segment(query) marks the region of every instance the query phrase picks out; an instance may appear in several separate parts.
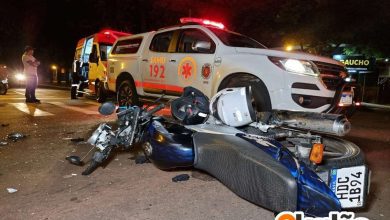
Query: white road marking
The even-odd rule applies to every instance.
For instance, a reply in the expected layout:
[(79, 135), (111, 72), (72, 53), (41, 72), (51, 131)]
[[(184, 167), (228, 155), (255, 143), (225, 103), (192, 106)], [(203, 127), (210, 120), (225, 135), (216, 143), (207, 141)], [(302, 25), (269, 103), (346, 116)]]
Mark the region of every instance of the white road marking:
[(14, 91), (12, 92), (14, 92), (21, 95), (25, 96), (25, 93)]
[[(23, 98), (21, 97), (6, 97), (0, 96), (0, 100), (25, 100), (24, 96)], [(69, 98), (65, 98), (51, 97), (47, 97), (43, 98), (40, 98), (41, 101), (46, 100), (69, 100)]]
[(32, 116), (53, 116), (53, 114), (39, 109), (37, 108), (37, 104), (33, 104), (19, 103), (10, 103), (8, 104), (12, 105), (19, 110)]
[(95, 115), (100, 113), (97, 111), (98, 110), (94, 111), (88, 109), (75, 106), (67, 105), (65, 103), (59, 102), (47, 102), (50, 104), (56, 105), (56, 106), (67, 109), (83, 113), (89, 115)]

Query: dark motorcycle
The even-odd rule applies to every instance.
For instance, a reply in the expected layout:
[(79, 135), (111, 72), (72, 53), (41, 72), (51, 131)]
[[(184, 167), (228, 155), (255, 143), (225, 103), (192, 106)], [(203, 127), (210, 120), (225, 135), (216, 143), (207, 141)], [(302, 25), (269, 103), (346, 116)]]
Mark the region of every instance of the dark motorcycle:
[[(327, 135), (329, 134), (341, 136), (349, 131), (350, 125), (346, 118), (339, 115), (279, 111), (255, 114), (250, 103), (251, 91), (247, 88), (227, 89), (217, 94), (211, 101), (199, 91), (191, 87), (186, 87), (182, 96), (171, 103), (171, 111), (176, 121), (154, 116), (153, 114), (163, 108), (163, 103), (150, 110), (134, 106), (118, 113), (118, 129), (114, 131), (108, 124), (101, 124), (88, 141), (97, 149), (83, 175), (88, 175), (107, 159), (114, 148), (121, 147), (128, 149), (136, 143), (142, 144), (145, 155), (157, 167), (164, 170), (182, 167), (193, 167), (210, 173), (235, 193), (246, 200), (275, 212), (288, 211), (302, 211), (309, 216), (328, 216), (329, 212), (364, 206), (369, 186), (369, 171), (364, 163), (363, 153), (357, 146), (350, 142)], [(104, 103), (98, 111), (105, 115), (114, 113), (115, 107), (112, 103)], [(67, 158), (74, 164), (83, 164), (78, 157), (72, 156)], [(256, 121), (257, 118), (265, 118), (265, 122)]]
[(8, 80), (6, 74), (4, 77), (0, 77), (0, 95), (5, 95), (7, 93), (8, 87)]

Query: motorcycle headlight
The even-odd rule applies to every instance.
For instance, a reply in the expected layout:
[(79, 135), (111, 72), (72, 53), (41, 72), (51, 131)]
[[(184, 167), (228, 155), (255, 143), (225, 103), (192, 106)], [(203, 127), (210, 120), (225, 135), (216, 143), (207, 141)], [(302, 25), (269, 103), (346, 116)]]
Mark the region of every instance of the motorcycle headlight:
[(310, 62), (311, 61), (301, 60), (288, 58), (274, 57), (268, 57), (271, 62), (282, 69), (293, 73), (309, 75), (314, 76), (318, 76), (319, 72), (317, 68), (314, 63)]

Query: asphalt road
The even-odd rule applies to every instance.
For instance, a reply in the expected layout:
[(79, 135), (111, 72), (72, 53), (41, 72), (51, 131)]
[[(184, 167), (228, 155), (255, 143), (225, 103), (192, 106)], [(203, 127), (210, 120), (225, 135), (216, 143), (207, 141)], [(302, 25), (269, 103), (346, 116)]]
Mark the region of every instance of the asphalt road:
[[(111, 162), (104, 168), (99, 168), (91, 176), (81, 176), (83, 168), (68, 164), (64, 158), (70, 154), (82, 155), (89, 151), (90, 146), (84, 142), (72, 142), (70, 138), (83, 138), (87, 139), (100, 122), (109, 122), (115, 120), (115, 116), (100, 116), (97, 112), (98, 104), (90, 99), (69, 100), (69, 91), (38, 89), (37, 97), (42, 100), (42, 104), (24, 104), (24, 93), (23, 89), (11, 89), (7, 95), (0, 97), (0, 136), (1, 142), (10, 132), (21, 132), (28, 136), (23, 139), (0, 147), (0, 219), (205, 219), (273, 219), (273, 213), (241, 199), (212, 177), (190, 170), (161, 171), (149, 163), (135, 164), (134, 157), (138, 152), (117, 152)], [(366, 154), (366, 161), (372, 171), (371, 188), (367, 207), (358, 211), (357, 216), (363, 216), (372, 219), (388, 219), (390, 215), (390, 191), (388, 186), (390, 182), (390, 112), (365, 110), (357, 113), (351, 120), (353, 127), (347, 138), (360, 146)], [(185, 173), (192, 177), (187, 181), (178, 183), (171, 182), (172, 177)], [(7, 188), (17, 189), (16, 193), (8, 193)]]

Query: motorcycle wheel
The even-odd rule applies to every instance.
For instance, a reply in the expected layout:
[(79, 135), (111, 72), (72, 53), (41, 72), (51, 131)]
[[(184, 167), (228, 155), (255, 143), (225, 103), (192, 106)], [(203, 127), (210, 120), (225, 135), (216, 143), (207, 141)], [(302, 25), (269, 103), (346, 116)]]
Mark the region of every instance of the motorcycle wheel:
[(2, 83), (0, 83), (0, 95), (5, 95), (7, 92), (7, 86)]
[(334, 168), (339, 168), (355, 166), (363, 165), (365, 162), (364, 155), (362, 151), (358, 146), (351, 142), (343, 139), (332, 137), (323, 137), (323, 142), (325, 146), (324, 154), (322, 163), (317, 167), (320, 170), (326, 170)]
[(82, 172), (82, 175), (90, 175), (93, 171), (97, 170), (96, 169), (100, 164), (100, 163), (92, 159), (90, 162), (89, 166)]

